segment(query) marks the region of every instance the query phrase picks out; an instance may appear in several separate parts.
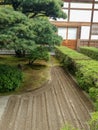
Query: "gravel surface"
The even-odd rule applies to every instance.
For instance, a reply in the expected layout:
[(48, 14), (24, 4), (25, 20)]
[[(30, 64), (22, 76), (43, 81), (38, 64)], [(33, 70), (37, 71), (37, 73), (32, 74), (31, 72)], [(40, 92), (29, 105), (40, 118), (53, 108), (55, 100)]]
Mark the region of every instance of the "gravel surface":
[(7, 96), (2, 97), (4, 96), (0, 96), (0, 121), (1, 119), (1, 118), (6, 106), (9, 99), (9, 97)]
[[(51, 81), (48, 82), (43, 85), (43, 87), (37, 90), (20, 95), (15, 95), (8, 97), (10, 98), (0, 97), (3, 98), (2, 101), (0, 101), (0, 109), (4, 109), (5, 107), (5, 111), (3, 113), (0, 123), (0, 130), (59, 130), (66, 124), (70, 124), (77, 128), (83, 129), (85, 130), (89, 130), (89, 126), (88, 126), (87, 122), (90, 118), (90, 114), (93, 110), (93, 106), (88, 98), (77, 85), (73, 80), (70, 75), (64, 72), (62, 68), (60, 67), (52, 67), (51, 70)], [(7, 101), (7, 106), (6, 104)]]

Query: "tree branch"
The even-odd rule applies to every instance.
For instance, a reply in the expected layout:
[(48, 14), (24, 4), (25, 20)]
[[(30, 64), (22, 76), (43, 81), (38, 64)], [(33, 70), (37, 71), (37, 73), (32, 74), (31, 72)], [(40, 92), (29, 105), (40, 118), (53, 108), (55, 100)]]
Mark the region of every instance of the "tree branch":
[(33, 14), (28, 18), (33, 18), (39, 13), (35, 13)]
[(46, 13), (44, 12), (38, 12), (40, 13), (37, 12), (33, 14), (28, 18), (33, 18), (37, 16), (37, 17), (40, 16), (46, 16)]

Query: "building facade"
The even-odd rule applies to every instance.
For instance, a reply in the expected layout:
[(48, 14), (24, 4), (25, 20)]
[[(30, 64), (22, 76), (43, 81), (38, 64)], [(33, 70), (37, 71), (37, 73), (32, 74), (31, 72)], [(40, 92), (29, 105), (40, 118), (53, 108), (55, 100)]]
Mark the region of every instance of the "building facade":
[(64, 0), (64, 5), (62, 9), (67, 15), (67, 19), (57, 19), (57, 21), (52, 21), (54, 20), (50, 21), (58, 27), (58, 35), (62, 36), (63, 40), (62, 46), (63, 45), (70, 47), (68, 48), (76, 49), (80, 46), (93, 46), (98, 47), (98, 0)]

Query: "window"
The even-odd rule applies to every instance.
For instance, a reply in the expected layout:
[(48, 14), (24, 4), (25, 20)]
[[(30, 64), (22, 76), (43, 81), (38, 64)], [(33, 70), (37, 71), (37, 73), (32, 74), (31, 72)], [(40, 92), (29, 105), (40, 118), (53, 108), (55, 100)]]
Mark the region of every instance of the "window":
[(98, 9), (98, 4), (95, 4), (95, 7), (93, 8)]
[(98, 11), (94, 11), (93, 22), (98, 22)]
[(90, 27), (91, 26), (82, 26), (81, 30), (81, 34), (80, 39), (89, 39)]
[(92, 8), (92, 4), (90, 4), (84, 3), (86, 4), (80, 3), (71, 3), (71, 8), (86, 8), (84, 9)]
[(68, 39), (76, 39), (77, 37), (77, 28), (68, 28)]
[(98, 23), (96, 24), (93, 23), (92, 26), (92, 30), (91, 34), (94, 35), (98, 35)]
[(98, 40), (98, 35), (91, 35), (91, 39), (93, 40), (94, 39)]
[(91, 18), (91, 11), (87, 11), (83, 10), (84, 11), (80, 10), (71, 10), (70, 13), (70, 21), (81, 22), (90, 22)]
[(64, 39), (66, 39), (66, 35), (67, 29), (63, 27), (58, 27), (58, 35), (62, 37)]
[(63, 7), (68, 8), (68, 2), (64, 2), (64, 3)]

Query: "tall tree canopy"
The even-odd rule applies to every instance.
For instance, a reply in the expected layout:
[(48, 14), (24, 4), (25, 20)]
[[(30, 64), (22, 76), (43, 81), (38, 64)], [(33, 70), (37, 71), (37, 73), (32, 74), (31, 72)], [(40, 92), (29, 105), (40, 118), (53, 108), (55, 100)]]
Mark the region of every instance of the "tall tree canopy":
[[(8, 9), (5, 5), (5, 8), (1, 8), (0, 6), (0, 47), (7, 47), (12, 48), (17, 52), (22, 52), (27, 51), (31, 52), (35, 47), (36, 44), (52, 46), (55, 44), (60, 44), (62, 40), (62, 38), (56, 34), (57, 30), (55, 26), (50, 23), (48, 18), (46, 17), (50, 17), (55, 19), (58, 18), (66, 18), (66, 14), (62, 11), (63, 2), (60, 0), (2, 0), (4, 4), (8, 4), (12, 5), (13, 9)], [(34, 18), (32, 19), (29, 18)]]
[(47, 45), (51, 46), (57, 44), (55, 45), (59, 44), (61, 44), (59, 43), (63, 40), (62, 39), (61, 37), (57, 35), (57, 30), (56, 26), (55, 26), (49, 22), (50, 21), (46, 18), (40, 17), (33, 19), (34, 23), (34, 25), (33, 29), (37, 37), (35, 39), (36, 44)]
[(55, 44), (59, 44), (62, 40), (62, 38), (56, 34), (57, 29), (56, 28), (56, 27), (49, 22), (48, 18), (44, 17), (37, 18), (31, 19), (28, 18), (28, 17), (21, 13), (12, 9), (8, 8), (0, 8), (0, 47), (10, 48), (14, 49), (17, 53), (18, 52), (24, 53), (24, 51), (30, 52), (37, 46), (35, 46), (36, 44), (45, 45), (53, 46)]
[(55, 19), (58, 18), (66, 18), (66, 15), (62, 10), (63, 3), (62, 0), (4, 0), (5, 5), (7, 3), (12, 4), (12, 5), (14, 9), (14, 10), (18, 10), (18, 11), (20, 10), (24, 13), (28, 15), (28, 13), (30, 17), (36, 17), (34, 16), (44, 15)]
[(35, 45), (35, 40), (34, 40), (35, 38), (33, 28), (33, 22), (27, 18), (28, 17), (23, 14), (19, 12), (12, 10), (14, 9), (6, 8), (0, 8), (0, 47), (3, 48), (10, 48), (16, 50), (14, 51), (20, 50), (22, 51), (26, 50), (28, 51), (34, 49)]
[(18, 24), (19, 23), (26, 20), (27, 17), (21, 13), (17, 11), (12, 10), (14, 9), (8, 8), (0, 7), (0, 28), (5, 28), (5, 26), (7, 26), (11, 25), (11, 26), (16, 23)]

